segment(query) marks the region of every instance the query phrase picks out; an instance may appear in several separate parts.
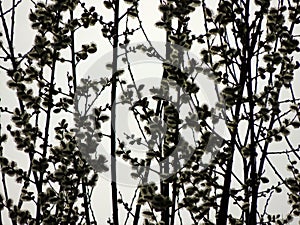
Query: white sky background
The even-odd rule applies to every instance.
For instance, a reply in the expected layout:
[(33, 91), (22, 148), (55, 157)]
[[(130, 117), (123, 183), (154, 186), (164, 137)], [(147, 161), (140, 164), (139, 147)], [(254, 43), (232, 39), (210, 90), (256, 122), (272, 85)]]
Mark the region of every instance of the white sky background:
[[(85, 77), (93, 70), (94, 66), (102, 56), (111, 51), (112, 49), (108, 41), (101, 37), (101, 27), (98, 25), (87, 29), (81, 29), (78, 33), (78, 48), (83, 44), (94, 42), (97, 44), (98, 48), (96, 55), (92, 55), (85, 61), (78, 66), (78, 76)], [(28, 51), (32, 45), (34, 39), (35, 31), (31, 30), (31, 25), (28, 19), (29, 9), (33, 7), (31, 1), (24, 1), (17, 9), (16, 15), (15, 46), (16, 50), (24, 53)], [(104, 174), (100, 174), (100, 179), (93, 195), (93, 207), (97, 220), (98, 224), (106, 224), (108, 217), (111, 217), (111, 200), (109, 175)], [(140, 11), (140, 15), (148, 36), (151, 41), (165, 41), (165, 34), (163, 30), (154, 26), (154, 23), (160, 20), (161, 14), (158, 14), (157, 8), (160, 1), (148, 0), (142, 0), (139, 7)], [(6, 87), (6, 77), (1, 70), (0, 88), (1, 106), (8, 106), (12, 107), (16, 105), (17, 101), (15, 93)], [(270, 211), (278, 212), (280, 206), (284, 215), (286, 211), (285, 204), (287, 197), (283, 194), (279, 194), (273, 197), (269, 207)], [(103, 15), (105, 22), (112, 18), (112, 13), (103, 7), (102, 1), (88, 0), (86, 5), (95, 5), (96, 9), (100, 9), (99, 15)], [(22, 160), (25, 155), (13, 149), (13, 147), (8, 151), (4, 149), (6, 156), (11, 159), (17, 160), (20, 166), (28, 164)], [(130, 203), (135, 187), (121, 184), (118, 189), (122, 192), (124, 200)], [(145, 74), (144, 69), (136, 66), (140, 78), (148, 78), (156, 74), (160, 75), (159, 67), (154, 70), (150, 70)], [(286, 168), (287, 162), (282, 159), (276, 160), (274, 157), (274, 162), (277, 161), (276, 165), (280, 171), (285, 172)], [(14, 181), (9, 188), (10, 195), (20, 196), (13, 193), (19, 193), (19, 187)], [(198, 24), (201, 19), (191, 21), (191, 28), (195, 34), (200, 31)], [(9, 117), (1, 114), (1, 120), (3, 132), (6, 126), (4, 121), (9, 121)], [(137, 42), (144, 41), (141, 35), (133, 35), (131, 42)], [(125, 212), (119, 204), (120, 218), (120, 224), (123, 224)], [(291, 134), (290, 138), (296, 143), (299, 142), (299, 132)], [(276, 144), (271, 146), (277, 151), (287, 149), (285, 145), (280, 145)], [(239, 171), (239, 167), (238, 160), (235, 160), (235, 171)], [(300, 84), (300, 78), (295, 75), (295, 84)], [(5, 0), (4, 5), (9, 4), (4, 8), (9, 8), (10, 0)], [(54, 127), (60, 119), (53, 119)], [(66, 73), (66, 68), (61, 68), (62, 73)], [(5, 224), (10, 224), (9, 220), (4, 220)], [(193, 53), (197, 54), (201, 51), (199, 49)], [(126, 120), (128, 119), (123, 117), (116, 119)], [(109, 154), (109, 149), (102, 148)], [(272, 175), (273, 172), (267, 176), (273, 176), (272, 178), (278, 180)], [(291, 175), (289, 172), (281, 175)], [(294, 220), (293, 225), (299, 222)], [(124, 5), (121, 5), (121, 9), (124, 9)], [(266, 170), (269, 170), (267, 163)], [(108, 62), (112, 59), (107, 59), (107, 64)], [(135, 27), (132, 23), (131, 28)], [(8, 143), (10, 146), (14, 143)], [(121, 32), (123, 27), (120, 27)], [(2, 192), (1, 187), (0, 192)]]

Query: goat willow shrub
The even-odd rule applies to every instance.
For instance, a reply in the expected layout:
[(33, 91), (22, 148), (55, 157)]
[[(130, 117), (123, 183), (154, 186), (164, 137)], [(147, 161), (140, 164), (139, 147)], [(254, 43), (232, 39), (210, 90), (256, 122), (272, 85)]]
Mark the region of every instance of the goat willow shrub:
[[(70, 114), (74, 103), (74, 90), (76, 83), (75, 74), (67, 74), (67, 88), (62, 88), (56, 80), (60, 74), (57, 68), (61, 63), (69, 63), (75, 71), (79, 61), (86, 59), (91, 54), (95, 53), (97, 49), (95, 43), (83, 44), (81, 50), (75, 52), (74, 39), (74, 33), (81, 29), (92, 25), (99, 16), (95, 13), (88, 11), (79, 5), (79, 1), (52, 1), (47, 4), (42, 2), (34, 3), (29, 15), (32, 27), (36, 31), (33, 46), (26, 54), (19, 54), (19, 57), (15, 57), (13, 42), (8, 41), (8, 48), (6, 62), (11, 64), (7, 70), (8, 86), (15, 92), (19, 102), (18, 106), (12, 111), (8, 106), (0, 111), (11, 115), (11, 120), (7, 126), (8, 134), (1, 135), (1, 168), (3, 179), (3, 196), (1, 196), (1, 210), (7, 210), (13, 224), (59, 224), (75, 224), (84, 219), (90, 223), (94, 220), (89, 218), (89, 208), (90, 196), (98, 178), (96, 171), (89, 165), (79, 152), (73, 131), (66, 119), (60, 119), (60, 123), (53, 125), (57, 113), (61, 117), (61, 113)], [(13, 140), (17, 149), (27, 155), (28, 167), (20, 168), (17, 163), (5, 156), (11, 140)], [(21, 186), (20, 196), (9, 196), (10, 186), (5, 182), (12, 179), (4, 175), (15, 178)], [(74, 9), (84, 11), (81, 17), (75, 18), (73, 14)], [(98, 167), (105, 170), (103, 158), (98, 159)], [(65, 48), (72, 51), (71, 61), (64, 53)], [(3, 26), (8, 26), (5, 19), (1, 2), (1, 9)], [(15, 34), (4, 31), (7, 39), (11, 40)], [(15, 11), (20, 3), (6, 12)], [(4, 132), (3, 126), (0, 131)]]
[[(299, 39), (295, 31), (299, 25), (299, 1), (273, 1), (263, 0), (238, 2), (221, 0), (215, 4), (208, 1), (187, 0), (183, 1), (166, 0), (158, 5), (157, 12), (162, 18), (152, 26), (165, 31), (168, 42), (188, 50), (196, 47), (203, 64), (191, 60), (185, 61), (180, 50), (166, 47), (166, 60), (162, 65), (167, 83), (161, 82), (162, 92), (177, 86), (186, 93), (181, 99), (183, 103), (193, 103), (196, 110), (185, 118), (181, 118), (177, 109), (162, 98), (158, 90), (152, 89), (153, 99), (142, 95), (145, 86), (132, 84), (137, 79), (125, 54), (122, 60), (128, 64), (126, 68), (116, 68), (116, 56), (111, 58), (112, 62), (103, 62), (114, 73), (109, 77), (102, 77), (95, 81), (89, 78), (80, 79), (79, 68), (98, 51), (107, 51), (94, 43), (86, 43), (77, 37), (93, 28), (99, 28), (99, 34), (114, 46), (128, 50), (129, 43), (141, 32), (148, 40), (147, 31), (143, 26), (141, 6), (144, 1), (126, 0), (123, 9), (118, 6), (124, 1), (103, 1), (103, 6), (116, 17), (111, 21), (105, 18), (101, 10), (82, 1), (33, 1), (28, 17), (34, 34), (33, 44), (23, 53), (17, 52), (14, 29), (22, 1), (14, 2), (11, 8), (5, 9), (4, 3), (0, 1), (1, 35), (1, 69), (6, 73), (7, 85), (17, 99), (16, 106), (1, 106), (1, 118), (11, 117), (0, 128), (0, 150), (1, 182), (0, 209), (8, 214), (12, 224), (96, 224), (96, 209), (92, 208), (92, 194), (98, 179), (98, 173), (116, 169), (97, 150), (105, 138), (112, 139), (105, 126), (113, 121), (114, 102), (103, 100), (102, 104), (93, 109), (87, 104), (83, 111), (79, 104), (91, 96), (101, 98), (114, 87), (122, 91), (121, 103), (132, 104), (130, 111), (136, 118), (142, 137), (128, 133), (124, 141), (117, 137), (112, 143), (117, 145), (111, 152), (121, 157), (133, 167), (132, 176), (142, 181), (129, 204), (118, 190), (117, 183), (112, 184), (113, 219), (108, 219), (107, 224), (119, 224), (118, 212), (126, 213), (135, 225), (141, 220), (146, 224), (176, 224), (190, 219), (192, 224), (254, 224), (258, 223), (287, 224), (299, 217), (299, 149), (293, 142), (293, 134), (299, 126), (299, 95), (293, 88), (298, 70)], [(226, 105), (220, 115), (215, 112), (221, 105), (212, 108), (196, 98), (202, 87), (195, 82), (197, 76), (206, 76), (219, 85), (219, 97), (224, 99)], [(176, 164), (176, 157), (186, 159), (185, 167), (158, 184), (147, 182), (149, 171), (145, 168), (154, 162), (164, 160), (171, 155), (169, 163)], [(182, 155), (172, 154), (180, 140), (180, 131), (190, 128), (201, 133), (195, 140), (195, 148), (182, 141)], [(289, 213), (273, 212), (271, 199), (286, 192)], [(203, 168), (201, 161), (206, 153), (215, 151), (215, 147), (209, 144), (212, 139), (219, 146), (215, 157)], [(148, 139), (146, 157), (138, 159), (131, 150), (133, 145), (143, 146)], [(283, 176), (284, 172), (272, 162), (275, 155), (282, 162), (286, 161), (289, 175)], [(221, 121), (226, 121), (226, 135), (221, 136), (213, 129)], [(155, 47), (138, 46), (149, 56), (158, 57)], [(15, 148), (21, 156), (26, 156), (26, 164), (17, 162), (16, 158), (9, 153)], [(274, 151), (273, 142), (287, 143), (285, 151)], [(167, 129), (160, 146), (156, 143), (159, 136), (154, 131), (161, 131), (163, 126)], [(200, 33), (193, 27), (194, 15), (203, 16), (203, 22), (198, 22)], [(20, 195), (12, 196), (10, 185), (17, 184), (20, 189)], [(68, 66), (66, 74), (59, 70), (59, 66)], [(242, 165), (239, 171), (233, 166), (236, 162)], [(124, 78), (127, 72), (131, 73), (129, 81)], [(134, 95), (140, 96), (137, 101), (131, 102)], [(184, 211), (188, 212), (189, 218), (182, 216)], [(76, 121), (69, 121), (71, 113)], [(161, 168), (163, 172), (167, 172), (167, 166)], [(265, 206), (261, 212), (257, 205)], [(156, 108), (151, 107), (151, 102), (157, 104)], [(3, 216), (0, 223), (7, 223)], [(272, 173), (277, 180), (268, 177)], [(157, 118), (164, 118), (164, 123)]]

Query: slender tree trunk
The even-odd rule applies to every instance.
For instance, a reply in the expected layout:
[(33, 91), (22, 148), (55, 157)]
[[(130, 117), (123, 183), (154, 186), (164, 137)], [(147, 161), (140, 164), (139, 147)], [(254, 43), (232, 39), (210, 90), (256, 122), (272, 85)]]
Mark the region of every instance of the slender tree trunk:
[[(166, 197), (169, 197), (170, 191), (169, 183), (164, 181), (161, 181), (161, 194)], [(170, 208), (167, 208), (161, 212), (161, 218), (164, 223), (164, 224), (169, 225), (170, 214), (169, 209)], [(170, 50), (169, 37), (171, 33), (169, 32), (170, 31), (166, 32), (166, 59), (169, 59), (170, 57)], [(169, 160), (166, 160), (164, 164), (161, 169), (162, 173), (167, 174), (169, 173)], [(165, 160), (165, 156), (166, 157), (164, 153), (165, 151), (163, 147), (164, 145), (164, 143), (162, 143), (161, 146), (161, 150), (162, 160)], [(165, 110), (159, 106), (162, 104), (159, 101), (157, 109), (159, 108), (161, 109), (160, 113), (162, 116), (163, 117), (165, 116), (163, 112)], [(167, 75), (167, 71), (164, 70), (162, 79), (166, 79), (168, 74)], [(163, 118), (164, 120), (166, 119), (164, 118)], [(164, 108), (164, 103), (163, 106)], [(164, 139), (163, 142), (165, 141)]]
[(119, 41), (118, 36), (119, 22), (119, 0), (115, 0), (117, 1), (114, 1), (115, 5), (114, 25), (113, 40), (113, 59), (112, 78), (111, 101), (111, 156), (111, 177), (112, 197), (113, 219), (113, 221), (114, 225), (118, 225), (119, 224), (118, 213), (118, 209), (117, 194), (118, 196), (117, 186), (116, 179), (117, 181), (116, 172), (116, 153), (115, 155), (116, 147), (116, 136), (115, 132), (116, 124), (116, 109), (115, 105), (116, 95), (117, 81), (116, 77), (118, 54), (118, 47)]

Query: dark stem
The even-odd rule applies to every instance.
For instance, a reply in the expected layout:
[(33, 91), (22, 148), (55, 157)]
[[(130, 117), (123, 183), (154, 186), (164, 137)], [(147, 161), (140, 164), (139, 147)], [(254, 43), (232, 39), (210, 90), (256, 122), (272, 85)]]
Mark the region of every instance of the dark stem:
[(240, 74), (239, 88), (238, 96), (241, 96), (237, 100), (236, 106), (233, 118), (233, 121), (235, 124), (234, 128), (231, 134), (230, 149), (230, 155), (228, 160), (224, 179), (223, 190), (221, 198), (220, 208), (219, 213), (217, 219), (217, 225), (226, 225), (227, 223), (229, 203), (232, 171), (233, 163), (234, 153), (236, 142), (236, 137), (238, 134), (238, 127), (237, 125), (239, 121), (240, 110), (242, 105), (242, 99), (243, 93), (247, 79), (248, 73), (251, 71), (248, 71), (249, 53), (249, 37), (250, 33), (249, 24), (249, 10), (250, 2), (251, 1), (247, 0), (245, 8), (245, 24), (247, 28), (245, 35), (243, 39), (243, 52), (241, 69)]
[(114, 225), (118, 225), (119, 224), (118, 213), (118, 207), (117, 196), (118, 194), (116, 180), (116, 153), (115, 155), (116, 147), (116, 136), (115, 132), (116, 124), (116, 108), (115, 104), (116, 96), (117, 81), (116, 77), (118, 54), (118, 47), (119, 41), (118, 37), (119, 21), (119, 0), (117, 0), (113, 3), (115, 4), (114, 13), (114, 20), (113, 53), (113, 59), (112, 78), (111, 101), (111, 179), (112, 179), (111, 183), (112, 191), (112, 199), (113, 217), (113, 221)]
[(86, 224), (89, 225), (91, 224), (90, 219), (89, 211), (89, 207), (88, 194), (86, 186), (87, 181), (86, 177), (83, 177), (82, 180), (82, 188), (84, 196), (84, 208), (85, 212)]
[[(71, 58), (72, 56), (71, 60), (72, 70), (73, 83), (74, 95), (76, 92), (77, 83), (76, 68), (75, 51), (75, 39), (74, 32), (72, 29), (71, 34)], [(74, 11), (70, 10), (70, 19), (73, 20), (73, 12)]]

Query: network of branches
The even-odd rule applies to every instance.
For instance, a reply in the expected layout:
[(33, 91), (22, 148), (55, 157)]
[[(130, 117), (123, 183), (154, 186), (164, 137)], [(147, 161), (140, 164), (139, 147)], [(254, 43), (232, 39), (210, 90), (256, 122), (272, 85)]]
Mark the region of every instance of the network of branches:
[[(125, 224), (163, 224), (167, 225), (206, 224), (295, 224), (299, 221), (300, 209), (299, 140), (300, 115), (299, 80), (299, 42), (300, 0), (222, 0), (216, 1), (194, 0), (167, 0), (153, 1), (156, 12), (148, 12), (146, 6), (150, 0), (110, 0), (97, 2), (85, 0), (56, 0), (34, 1), (12, 0), (0, 2), (0, 54), (1, 88), (0, 162), (1, 170), (0, 195), (0, 224), (7, 224)], [(157, 61), (161, 69), (158, 86), (150, 86), (136, 71), (135, 64), (138, 58)], [(128, 166), (126, 171), (137, 183), (132, 192), (124, 191), (119, 183), (119, 161)], [(112, 52), (106, 60), (98, 60), (97, 65), (105, 67), (97, 75), (87, 74), (84, 68), (108, 50)], [(102, 186), (101, 174), (109, 174), (111, 185), (109, 193), (96, 193), (97, 186)], [(123, 133), (118, 131), (129, 119), (135, 123), (133, 131)], [(111, 206), (110, 215), (103, 215), (98, 204)], [(32, 43), (25, 47), (21, 40), (24, 35), (32, 36)], [(163, 37), (158, 44), (151, 39), (154, 32), (160, 32)], [(152, 26), (145, 26), (148, 16), (158, 17)], [(92, 32), (92, 42), (86, 41), (84, 33)], [(110, 203), (103, 201), (105, 195), (111, 195)], [(212, 84), (208, 94), (205, 86), (206, 82)], [(145, 155), (137, 154), (136, 148), (141, 149)], [(151, 174), (158, 175), (159, 179), (153, 180)], [(217, 97), (213, 105), (211, 93)], [(120, 111), (120, 104), (127, 112)], [(104, 154), (103, 147), (110, 150)], [(158, 165), (158, 170), (153, 169), (153, 165)], [(201, 97), (205, 93), (209, 98)]]

